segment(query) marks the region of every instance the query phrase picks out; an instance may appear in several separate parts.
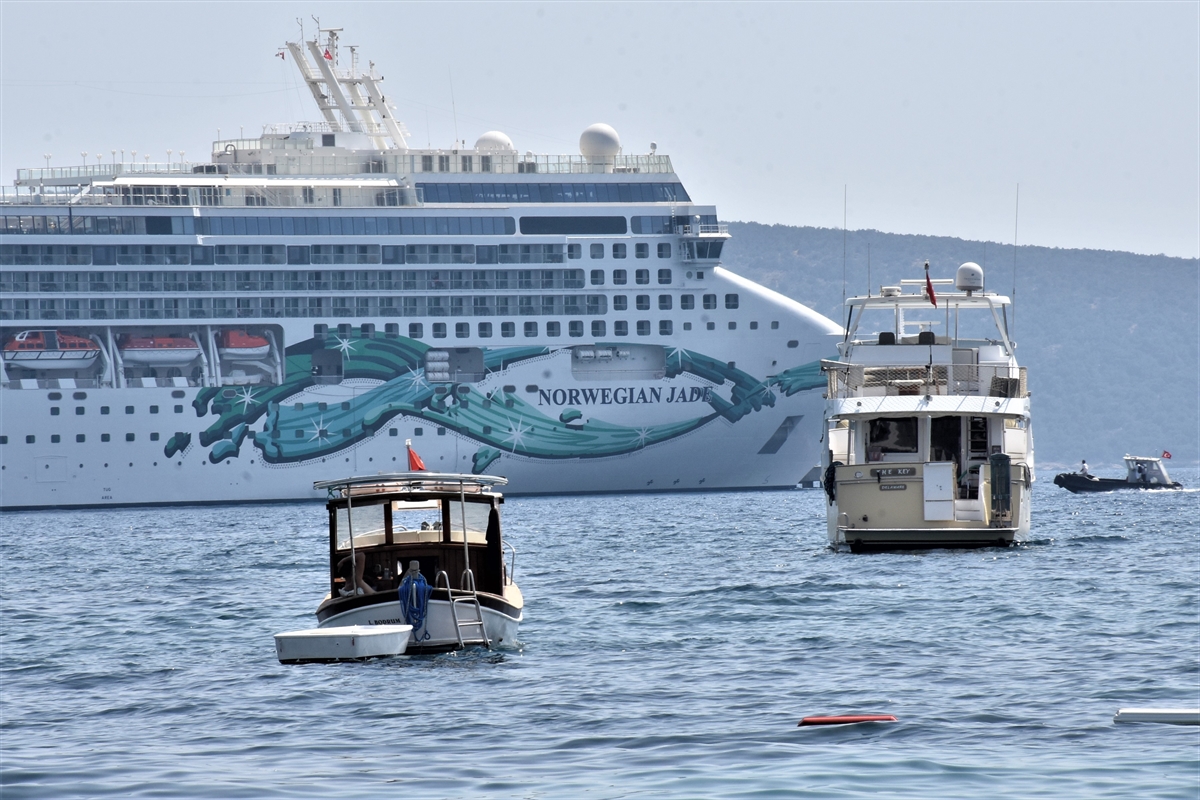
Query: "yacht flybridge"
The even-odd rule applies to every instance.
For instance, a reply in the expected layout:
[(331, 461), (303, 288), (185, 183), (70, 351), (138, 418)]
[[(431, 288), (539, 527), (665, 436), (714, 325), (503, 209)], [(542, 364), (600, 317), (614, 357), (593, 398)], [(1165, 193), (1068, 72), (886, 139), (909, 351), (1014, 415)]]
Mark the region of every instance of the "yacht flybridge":
[(880, 295), (848, 299), (849, 327), (839, 349), (840, 359), (821, 362), (827, 378), (823, 462), (830, 544), (855, 551), (947, 547), (1006, 546), (1028, 534), (1030, 485), (1034, 479), (1034, 453), (1026, 370), (1018, 365), (1008, 331), (1009, 298), (984, 291), (983, 269), (969, 261), (958, 268), (955, 280), (917, 279), (883, 287)]
[(15, 186), (0, 192), (0, 405), (0, 508), (308, 499), (333, 462), (356, 474), (394, 468), (406, 437), (416, 439), (433, 469), (506, 475), (512, 492), (541, 493), (791, 487), (816, 463), (822, 358), (832, 355), (840, 326), (787, 298), (741, 277), (721, 265), (728, 232), (713, 206), (694, 202), (668, 158), (651, 142), (642, 154), (628, 153), (615, 129), (598, 123), (583, 130), (577, 155), (536, 155), (495, 130), (441, 149), (412, 147), (371, 62), (360, 68), (356, 49), (342, 44), (336, 29), (282, 51), (298, 68), (321, 114), (318, 121), (265, 126), (260, 137), (216, 140), (208, 160), (186, 162), (181, 151), (164, 164), (129, 159), (19, 170)]

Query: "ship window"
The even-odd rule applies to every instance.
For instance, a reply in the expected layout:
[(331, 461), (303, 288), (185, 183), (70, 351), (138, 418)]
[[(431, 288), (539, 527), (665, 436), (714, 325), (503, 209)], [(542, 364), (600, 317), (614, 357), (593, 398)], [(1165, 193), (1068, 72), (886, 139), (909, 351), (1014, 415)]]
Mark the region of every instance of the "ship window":
[(421, 155), (422, 171), (425, 172), (433, 172), (433, 155)]
[(626, 259), (626, 245), (623, 243), (614, 243), (612, 246), (612, 257), (615, 259)]
[(706, 330), (715, 330), (715, 323), (710, 321), (706, 323)]
[(5, 445), (8, 443), (8, 439), (7, 435), (0, 435), (0, 445)]
[(432, 323), (432, 334), (433, 338), (446, 338), (447, 332), (446, 323)]
[(658, 258), (671, 258), (671, 243), (659, 243), (657, 247), (657, 254)]
[(159, 407), (156, 405), (151, 405), (149, 408), (149, 413), (154, 414), (160, 413), (159, 412)]
[(672, 295), (658, 295), (658, 308), (661, 310), (672, 310)]
[(775, 330), (779, 329), (779, 322), (777, 321), (772, 321), (771, 324), (771, 330)]
[(450, 156), (446, 155), (438, 155), (438, 172), (450, 172)]
[(437, 430), (437, 434), (438, 436), (442, 436), (446, 435), (446, 428), (444, 427), (438, 427)]
[(697, 271), (696, 274), (696, 279), (699, 280), (703, 280), (705, 276), (705, 275), (704, 271)]
[(672, 283), (673, 276), (672, 275), (672, 270), (668, 268), (669, 269), (659, 269), (657, 275), (658, 284), (663, 285), (668, 285)]
[(578, 320), (568, 322), (568, 332), (570, 337), (582, 337), (584, 332), (583, 322)]
[(626, 295), (615, 295), (613, 298), (613, 311), (626, 311), (628, 308), (628, 299)]
[(467, 173), (473, 172), (473, 157), (469, 155), (462, 155), (460, 158), (460, 172)]
[(54, 416), (58, 416), (60, 413), (60, 407), (55, 406), (50, 408), (50, 415)]
[(423, 427), (414, 427), (413, 434), (415, 436), (423, 436)]
[(423, 323), (410, 323), (408, 329), (408, 338), (419, 339), (423, 337)]
[(289, 245), (286, 250), (287, 254), (287, 263), (294, 265), (306, 265), (310, 263), (310, 250), (308, 246), (299, 246)]
[(61, 443), (61, 436), (58, 434), (52, 434), (51, 437), (51, 443)]
[(478, 323), (478, 336), (481, 338), (492, 338), (492, 323), (488, 322)]
[(561, 326), (559, 322), (555, 321), (546, 322), (546, 335), (549, 337), (557, 337), (561, 335)]
[(590, 275), (590, 281), (591, 285), (604, 285), (604, 271), (598, 269), (596, 270), (591, 270)]
[(787, 347), (793, 349), (797, 348), (799, 344), (798, 340), (789, 340), (787, 343)]
[(76, 407), (75, 411), (76, 415), (84, 415), (85, 413), (85, 407), (79, 406), (81, 407)]
[(650, 322), (647, 320), (639, 320), (636, 324), (637, 335), (642, 336), (646, 336), (650, 335), (651, 329)]
[(606, 323), (602, 320), (596, 320), (591, 323), (591, 334), (593, 338), (602, 338), (606, 336)]
[(627, 272), (623, 269), (614, 269), (612, 275), (612, 280), (614, 285), (623, 285), (627, 284)]
[(914, 453), (918, 452), (917, 417), (904, 417), (902, 418), (886, 418), (870, 420), (867, 445), (869, 450), (877, 448), (879, 453)]
[(659, 334), (665, 336), (672, 335), (673, 331), (673, 323), (669, 320), (663, 320), (659, 322)]
[(637, 259), (649, 258), (649, 247), (648, 243), (637, 243), (635, 246), (635, 253)]
[(501, 325), (501, 336), (505, 338), (511, 338), (515, 336), (515, 323), (511, 322), (503, 322)]
[(692, 323), (690, 322), (684, 322), (683, 325), (683, 330), (688, 331), (692, 330)]
[(399, 433), (398, 429), (394, 428), (390, 428), (392, 429), (389, 429), (389, 436), (394, 437), (398, 437)]
[(649, 284), (649, 271), (645, 269), (639, 269), (635, 271), (635, 282), (640, 285), (645, 285)]
[(525, 321), (523, 331), (525, 337), (529, 338), (538, 337), (538, 323), (535, 321)]
[(717, 305), (716, 294), (705, 294), (702, 299), (703, 301), (703, 308), (707, 310), (716, 309)]
[(725, 294), (725, 309), (737, 309), (739, 306), (739, 297), (737, 293)]
[(331, 147), (335, 146), (336, 136), (335, 134), (322, 134), (322, 147)]
[(33, 435), (27, 435), (25, 440), (27, 444), (34, 444), (36, 441), (36, 437)]
[(125, 440), (128, 442), (132, 442), (135, 441), (135, 434), (133, 433), (127, 433), (125, 436)]
[(758, 322), (756, 321), (751, 321), (749, 324), (750, 329), (753, 330), (757, 330), (758, 328)]
[(680, 296), (680, 308), (683, 310), (693, 310), (695, 306), (694, 299), (694, 295), (688, 294)]
[(295, 438), (300, 439), (305, 438), (305, 431), (299, 429), (295, 431)]
[(151, 433), (150, 434), (150, 440), (153, 441), (158, 441), (160, 437), (158, 432), (153, 432)]
[(110, 442), (111, 438), (110, 434), (106, 433), (101, 433), (101, 442)]
[(567, 244), (567, 255), (568, 259), (581, 259), (581, 244)]
[(649, 295), (636, 295), (636, 306), (637, 310), (649, 310), (650, 304)]
[(590, 245), (590, 259), (602, 259), (604, 256), (604, 249), (603, 244), (595, 243)]
[(628, 336), (628, 323), (625, 321), (614, 321), (614, 336)]
[(738, 324), (734, 321), (730, 321), (728, 324), (728, 329), (731, 330), (736, 330)]
[(382, 245), (381, 259), (383, 264), (401, 264), (405, 263), (405, 248), (401, 245)]
[(492, 157), (487, 155), (480, 155), (480, 171), (486, 173), (492, 172)]
[(456, 338), (468, 338), (470, 334), (470, 327), (469, 323), (463, 322), (455, 323)]

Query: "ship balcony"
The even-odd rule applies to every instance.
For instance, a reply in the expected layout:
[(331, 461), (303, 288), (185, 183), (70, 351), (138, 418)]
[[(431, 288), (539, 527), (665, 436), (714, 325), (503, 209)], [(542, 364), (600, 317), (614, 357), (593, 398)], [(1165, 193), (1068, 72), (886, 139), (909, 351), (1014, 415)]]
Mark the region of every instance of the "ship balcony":
[(1006, 398), (1028, 398), (1026, 368), (1006, 365), (965, 364), (864, 365), (822, 359), (821, 368), (827, 377), (827, 399), (845, 399), (855, 397), (888, 396), (976, 396)]

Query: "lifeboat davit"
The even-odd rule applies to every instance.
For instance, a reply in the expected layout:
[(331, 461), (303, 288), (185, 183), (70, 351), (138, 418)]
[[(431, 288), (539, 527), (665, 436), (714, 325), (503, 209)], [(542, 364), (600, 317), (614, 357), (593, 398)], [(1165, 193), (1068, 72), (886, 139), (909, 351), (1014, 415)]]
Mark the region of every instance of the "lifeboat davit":
[(36, 370), (82, 370), (91, 367), (100, 354), (100, 347), (90, 339), (50, 329), (46, 330), (28, 330), (15, 334), (6, 341), (3, 347), (3, 360), (6, 365)]
[(125, 335), (120, 338), (118, 345), (123, 362), (129, 364), (155, 366), (183, 366), (197, 358), (202, 353), (196, 341), (188, 337), (139, 336)]
[(218, 335), (218, 352), (221, 358), (233, 361), (255, 361), (266, 357), (270, 351), (270, 345), (267, 339), (263, 337), (249, 334), (243, 330), (234, 329), (221, 331)]

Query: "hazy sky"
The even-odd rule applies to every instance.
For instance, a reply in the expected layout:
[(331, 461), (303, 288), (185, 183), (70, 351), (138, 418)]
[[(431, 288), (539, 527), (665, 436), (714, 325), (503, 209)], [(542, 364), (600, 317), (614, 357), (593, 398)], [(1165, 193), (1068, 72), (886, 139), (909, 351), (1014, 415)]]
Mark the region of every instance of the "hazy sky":
[(279, 47), (298, 36), (297, 16), (346, 29), (342, 40), (376, 63), (414, 145), (449, 146), (455, 137), (451, 82), (459, 136), (471, 142), (489, 128), (506, 131), (521, 151), (575, 153), (581, 129), (599, 120), (618, 128), (626, 153), (647, 152), (652, 140), (671, 158), (694, 200), (716, 204), (722, 219), (841, 227), (844, 185), (848, 185), (849, 227), (1012, 242), (1016, 185), (1020, 184), (1020, 243), (1112, 249), (1195, 257), (1200, 253), (1200, 14), (1199, 3), (388, 3), (235, 2), (85, 3), (0, 1), (0, 179), (9, 183), (20, 166), (80, 164), (80, 152), (139, 151), (165, 161), (167, 148), (204, 160), (215, 136), (258, 135), (264, 123), (320, 118), (290, 63), (274, 57)]

